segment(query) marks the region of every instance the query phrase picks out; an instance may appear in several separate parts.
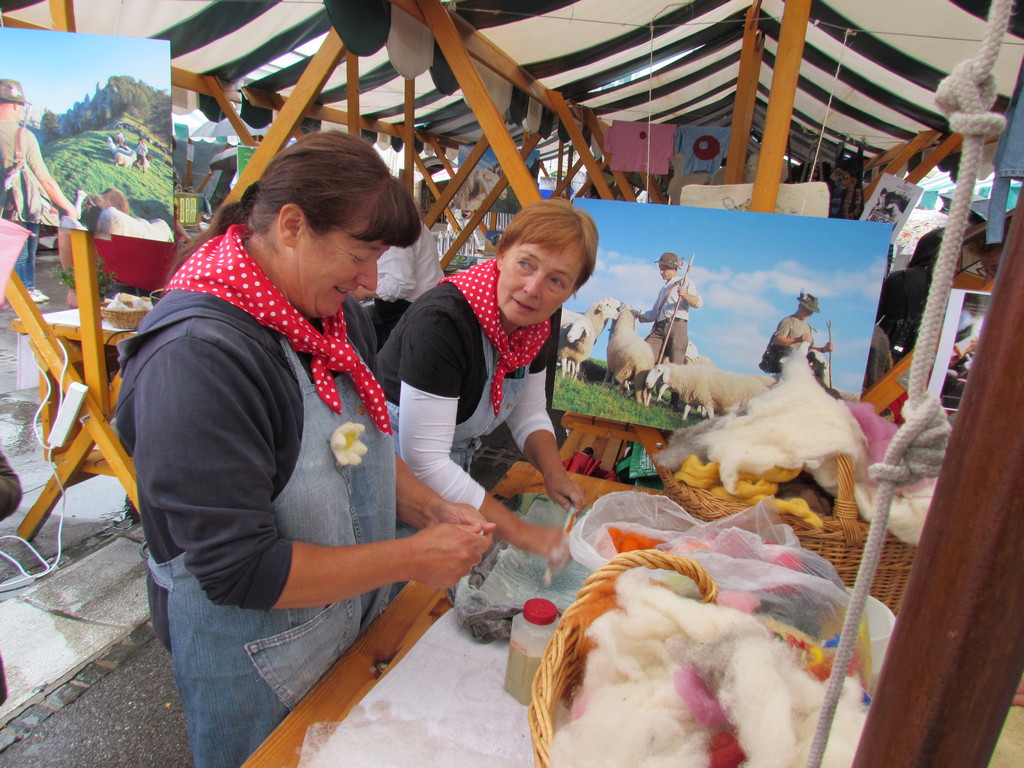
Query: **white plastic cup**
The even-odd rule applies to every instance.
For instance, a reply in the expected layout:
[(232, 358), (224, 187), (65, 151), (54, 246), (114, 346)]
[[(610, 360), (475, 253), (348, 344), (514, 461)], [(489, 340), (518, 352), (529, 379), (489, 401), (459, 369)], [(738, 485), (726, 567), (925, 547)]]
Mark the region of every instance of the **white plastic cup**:
[(868, 623), (872, 664), (872, 688), (876, 684), (883, 664), (896, 619), (895, 615), (889, 607), (879, 600), (868, 595), (865, 607), (865, 617)]

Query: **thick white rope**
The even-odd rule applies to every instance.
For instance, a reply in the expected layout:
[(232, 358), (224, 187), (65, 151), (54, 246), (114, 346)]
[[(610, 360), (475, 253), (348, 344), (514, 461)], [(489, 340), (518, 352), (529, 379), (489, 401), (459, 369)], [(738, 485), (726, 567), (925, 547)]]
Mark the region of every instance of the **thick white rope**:
[(958, 64), (937, 88), (936, 104), (948, 119), (952, 130), (964, 136), (959, 174), (914, 353), (908, 390), (908, 401), (903, 410), (905, 422), (893, 437), (882, 463), (871, 466), (870, 474), (879, 484), (865, 549), (854, 586), (806, 768), (819, 768), (853, 652), (868, 593), (874, 579), (887, 528), (891, 503), (896, 487), (910, 485), (925, 477), (937, 477), (951, 428), (937, 396), (926, 391), (928, 377), (935, 360), (939, 336), (960, 251), (985, 138), (1000, 135), (1005, 125), (1005, 116), (989, 111), (997, 93), (991, 71), (1006, 31), (1013, 0), (993, 0), (979, 54)]

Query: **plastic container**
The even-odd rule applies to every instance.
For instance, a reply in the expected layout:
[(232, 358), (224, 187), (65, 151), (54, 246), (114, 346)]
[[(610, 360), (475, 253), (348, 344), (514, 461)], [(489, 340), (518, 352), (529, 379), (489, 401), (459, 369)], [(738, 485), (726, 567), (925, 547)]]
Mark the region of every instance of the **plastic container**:
[(551, 601), (541, 598), (535, 598), (525, 601), (523, 612), (513, 617), (505, 682), (505, 690), (524, 705), (530, 704), (532, 682), (540, 665), (542, 653), (557, 624), (557, 608)]
[(867, 619), (870, 639), (872, 662), (872, 689), (877, 682), (884, 661), (896, 618), (893, 612), (885, 604), (873, 597), (868, 596), (865, 607), (865, 615)]

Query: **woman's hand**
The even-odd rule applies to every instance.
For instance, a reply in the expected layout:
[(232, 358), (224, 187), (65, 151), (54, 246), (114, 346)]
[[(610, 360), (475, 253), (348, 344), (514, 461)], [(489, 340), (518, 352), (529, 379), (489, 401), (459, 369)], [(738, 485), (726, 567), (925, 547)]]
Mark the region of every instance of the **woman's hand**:
[(582, 510), (586, 503), (585, 491), (580, 484), (568, 476), (560, 464), (557, 469), (552, 470), (545, 477), (545, 487), (550, 498), (567, 510), (573, 506), (577, 511)]
[(476, 530), (478, 526), (443, 523), (437, 523), (416, 533), (409, 539), (415, 546), (413, 557), (413, 579), (432, 587), (445, 588), (452, 587), (478, 563), (491, 544), (491, 537)]
[(452, 523), (466, 526), (485, 536), (490, 537), (496, 527), (495, 523), (489, 521), (474, 507), (468, 504), (452, 503), (444, 501), (435, 506), (433, 511), (435, 524), (446, 523)]

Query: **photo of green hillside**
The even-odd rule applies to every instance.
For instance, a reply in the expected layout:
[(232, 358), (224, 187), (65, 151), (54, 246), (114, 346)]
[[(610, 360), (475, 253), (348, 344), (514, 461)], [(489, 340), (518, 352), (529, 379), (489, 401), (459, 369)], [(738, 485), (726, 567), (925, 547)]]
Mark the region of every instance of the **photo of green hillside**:
[(78, 217), (61, 216), (59, 226), (82, 228), (104, 233), (169, 241), (174, 223), (170, 64), (170, 51), (167, 41), (35, 30), (0, 28), (0, 42), (7, 62), (3, 75), (18, 82), (28, 103), (22, 127), (34, 135), (47, 169), (67, 199), (78, 203)]

